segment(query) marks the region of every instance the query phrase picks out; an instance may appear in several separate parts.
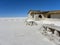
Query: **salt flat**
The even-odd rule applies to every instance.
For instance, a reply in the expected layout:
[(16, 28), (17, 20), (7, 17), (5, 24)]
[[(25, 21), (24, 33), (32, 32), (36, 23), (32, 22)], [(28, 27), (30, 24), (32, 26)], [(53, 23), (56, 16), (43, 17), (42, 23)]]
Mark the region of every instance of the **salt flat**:
[(47, 39), (41, 35), (38, 29), (41, 27), (39, 26), (26, 26), (24, 22), (25, 18), (0, 18), (0, 45), (52, 45), (54, 44)]

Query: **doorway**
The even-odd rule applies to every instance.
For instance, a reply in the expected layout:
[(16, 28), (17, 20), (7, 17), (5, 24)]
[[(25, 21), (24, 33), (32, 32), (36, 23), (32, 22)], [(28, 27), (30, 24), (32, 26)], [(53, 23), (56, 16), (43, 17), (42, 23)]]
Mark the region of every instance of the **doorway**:
[(42, 15), (37, 16), (40, 18), (42, 18)]

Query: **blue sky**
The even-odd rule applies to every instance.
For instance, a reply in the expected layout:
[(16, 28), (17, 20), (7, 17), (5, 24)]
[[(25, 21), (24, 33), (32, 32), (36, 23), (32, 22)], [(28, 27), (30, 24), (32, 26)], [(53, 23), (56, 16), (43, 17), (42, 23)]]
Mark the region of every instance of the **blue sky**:
[(41, 11), (50, 10), (60, 10), (60, 0), (0, 0), (0, 17), (26, 17), (28, 12), (30, 9), (35, 10), (43, 10)]

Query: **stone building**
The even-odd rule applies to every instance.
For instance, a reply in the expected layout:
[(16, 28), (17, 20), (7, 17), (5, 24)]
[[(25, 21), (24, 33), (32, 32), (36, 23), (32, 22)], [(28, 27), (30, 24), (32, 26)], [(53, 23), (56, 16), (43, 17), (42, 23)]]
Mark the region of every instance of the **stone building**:
[[(60, 10), (53, 10), (53, 11), (40, 11), (40, 10), (31, 10), (28, 12), (28, 19), (29, 21), (26, 21), (27, 23), (25, 23), (32, 26), (32, 25), (39, 25), (39, 23), (36, 24), (35, 22), (42, 22), (38, 20), (44, 19), (42, 23), (42, 27), (40, 28), (40, 32), (44, 35), (50, 40), (54, 42), (56, 45), (60, 45), (60, 26), (55, 25), (56, 23), (54, 22), (54, 23), (51, 23), (52, 21), (56, 21), (57, 22), (57, 21), (60, 21)], [(49, 19), (49, 20), (47, 20), (46, 24), (44, 21), (46, 21), (45, 19)], [(50, 19), (52, 19), (51, 21)], [(56, 20), (53, 19), (56, 19)], [(56, 21), (56, 20), (58, 20)], [(47, 22), (49, 22), (47, 23)], [(29, 19), (30, 19), (30, 20)], [(44, 22), (44, 23), (43, 22)], [(59, 23), (60, 23), (60, 22)]]
[(47, 11), (34, 10), (30, 10), (28, 13), (28, 17), (29, 19), (38, 20), (48, 18), (58, 18), (59, 20), (60, 16), (60, 10)]

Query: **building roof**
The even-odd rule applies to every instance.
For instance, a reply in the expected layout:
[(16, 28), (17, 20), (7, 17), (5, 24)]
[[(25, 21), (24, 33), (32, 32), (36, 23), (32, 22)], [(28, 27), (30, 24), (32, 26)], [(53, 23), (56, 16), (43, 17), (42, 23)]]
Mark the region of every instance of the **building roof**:
[(60, 14), (60, 10), (56, 10), (50, 11), (46, 11), (34, 10), (29, 10), (29, 12), (27, 13), (34, 14)]
[(56, 14), (60, 14), (60, 10), (52, 10), (54, 11), (49, 11), (49, 13)]
[(41, 14), (47, 13), (50, 11), (46, 11), (34, 10), (29, 10), (29, 12), (27, 13), (34, 14), (40, 14), (43, 13)]

